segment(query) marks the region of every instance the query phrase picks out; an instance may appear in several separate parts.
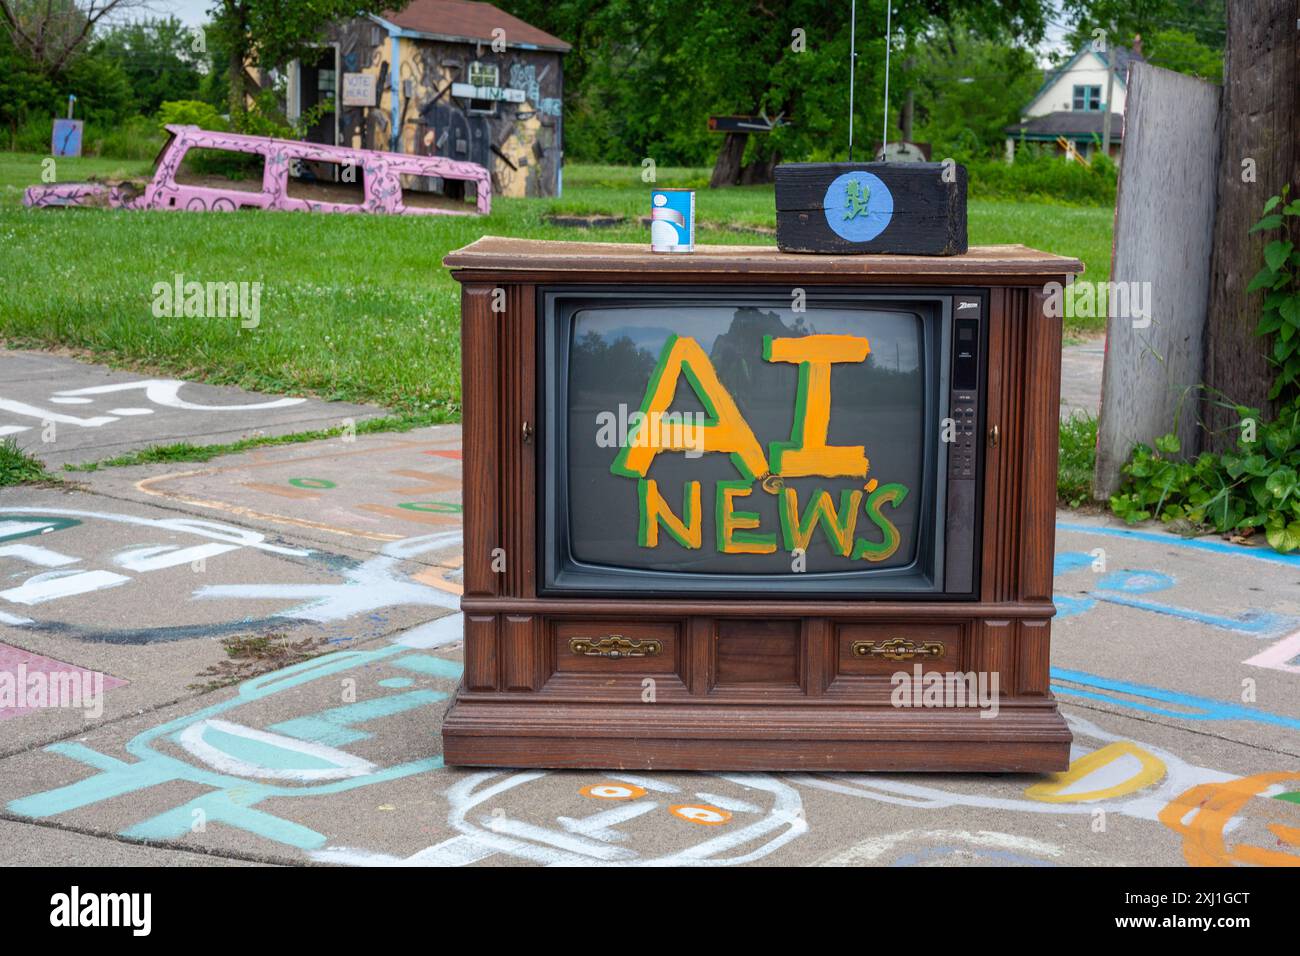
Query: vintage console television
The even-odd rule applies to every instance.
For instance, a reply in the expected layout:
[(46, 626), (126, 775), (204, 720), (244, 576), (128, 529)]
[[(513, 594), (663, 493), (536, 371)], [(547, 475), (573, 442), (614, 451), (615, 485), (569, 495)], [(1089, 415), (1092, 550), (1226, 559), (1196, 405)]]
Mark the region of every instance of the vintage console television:
[(464, 678), (443, 725), (445, 760), (454, 765), (666, 769), (1059, 771), (1066, 768), (1071, 737), (1048, 687), (1061, 325), (1045, 313), (1046, 285), (1081, 271), (1080, 262), (1017, 246), (977, 247), (955, 257), (800, 255), (759, 247), (700, 247), (691, 255), (655, 255), (640, 246), (484, 238), (446, 257), (462, 288), (464, 447)]

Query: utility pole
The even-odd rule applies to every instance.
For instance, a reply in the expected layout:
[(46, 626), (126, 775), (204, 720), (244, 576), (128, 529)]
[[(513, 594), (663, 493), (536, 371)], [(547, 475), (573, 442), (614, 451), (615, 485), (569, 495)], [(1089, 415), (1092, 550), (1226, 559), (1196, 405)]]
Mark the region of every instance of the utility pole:
[[(1211, 275), (1210, 301), (1205, 334), (1204, 380), (1207, 385), (1232, 402), (1261, 409), (1266, 420), (1273, 411), (1267, 395), (1276, 371), (1268, 360), (1268, 340), (1254, 334), (1262, 309), (1262, 293), (1246, 294), (1246, 286), (1263, 264), (1264, 236), (1248, 231), (1263, 215), (1263, 204), (1289, 182), (1294, 200), (1300, 187), (1300, 0), (1259, 0), (1250, 4), (1228, 3), (1225, 74), (1221, 124), (1223, 133)], [(1207, 437), (1209, 448), (1218, 451), (1232, 449), (1242, 426), (1237, 414), (1208, 399), (1202, 405), (1203, 418), (1214, 433)]]
[(1106, 38), (1107, 79), (1102, 128), (1102, 149), (1109, 158), (1111, 152), (1112, 100), (1117, 57), (1116, 52), (1115, 36), (1117, 29), (1113, 26)]

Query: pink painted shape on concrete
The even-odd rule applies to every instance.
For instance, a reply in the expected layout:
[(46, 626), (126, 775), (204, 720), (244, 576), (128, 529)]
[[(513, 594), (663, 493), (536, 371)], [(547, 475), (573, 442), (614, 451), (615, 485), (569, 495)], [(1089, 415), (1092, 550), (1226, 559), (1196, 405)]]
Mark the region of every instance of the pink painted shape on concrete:
[[(0, 642), (0, 673), (9, 673), (16, 682), (20, 674), (42, 673), (48, 676), (52, 674), (73, 674), (78, 681), (84, 680), (84, 676), (95, 672)], [(24, 706), (0, 706), (0, 720), (21, 716), (34, 710)], [(104, 674), (102, 688), (104, 692), (116, 687), (126, 685), (128, 681)], [(15, 687), (18, 694), (22, 695), (25, 689), (25, 685)]]
[[(151, 181), (138, 195), (131, 186), (76, 183), (27, 187), (23, 203), (30, 207), (107, 205), (113, 208), (207, 211), (233, 211), (241, 208), (317, 212), (362, 212), (419, 215), (472, 215), (467, 211), (434, 207), (413, 207), (402, 203), (401, 175), (430, 176), (473, 183), (476, 188), (476, 214), (488, 215), (491, 205), (491, 181), (487, 169), (479, 164), (449, 159), (342, 147), (172, 125), (166, 127), (171, 137), (163, 151)], [(256, 191), (178, 184), (174, 178), (187, 151), (192, 148), (219, 149), (258, 154), (265, 158), (262, 190)], [(288, 196), (289, 167), (293, 161), (331, 162), (363, 169), (364, 201), (359, 204), (311, 201)]]
[(1247, 665), (1268, 668), (1288, 673), (1300, 674), (1300, 630), (1279, 641), (1260, 653), (1243, 662)]

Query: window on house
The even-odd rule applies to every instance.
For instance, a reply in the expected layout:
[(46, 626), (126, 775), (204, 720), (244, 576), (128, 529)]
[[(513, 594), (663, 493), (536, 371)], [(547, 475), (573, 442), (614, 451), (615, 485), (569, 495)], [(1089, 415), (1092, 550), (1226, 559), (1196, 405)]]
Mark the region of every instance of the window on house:
[(473, 62), (469, 65), (468, 74), (468, 82), (472, 85), (478, 87), (495, 87), (499, 85), (499, 69), (497, 65), (478, 62)]
[[(485, 87), (494, 88), (499, 87), (499, 69), (497, 65), (478, 62), (471, 62), (467, 72), (467, 79), (469, 84), (477, 88)], [(490, 99), (471, 99), (468, 105), (468, 111), (472, 114), (478, 114), (491, 115), (495, 114), (497, 105), (496, 100)]]
[(1101, 87), (1097, 86), (1076, 85), (1073, 89), (1073, 109), (1083, 111), (1098, 111), (1102, 108)]

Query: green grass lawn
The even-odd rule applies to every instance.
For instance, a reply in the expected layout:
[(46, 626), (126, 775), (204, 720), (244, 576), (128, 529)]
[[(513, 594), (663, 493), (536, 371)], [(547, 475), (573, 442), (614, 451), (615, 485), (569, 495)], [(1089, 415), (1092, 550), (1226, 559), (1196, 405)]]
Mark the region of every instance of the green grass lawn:
[[(562, 199), (494, 199), (490, 217), (404, 217), (247, 212), (227, 214), (85, 210), (27, 210), (20, 205), (23, 187), (40, 181), (41, 155), (0, 153), (0, 335), (10, 347), (73, 347), (114, 363), (160, 369), (181, 376), (257, 389), (378, 403), (412, 416), (457, 419), (460, 404), (458, 287), (440, 263), (444, 254), (485, 234), (648, 243), (648, 230), (638, 222), (648, 211), (648, 189), (637, 168), (569, 165)], [(969, 207), (971, 244), (1016, 242), (1084, 260), (1088, 279), (1108, 278), (1113, 214), (1110, 208), (976, 200)], [(700, 243), (773, 244), (773, 237), (749, 230), (775, 226), (771, 186), (706, 191), (707, 169), (659, 169), (658, 184), (696, 186)], [(151, 309), (153, 284), (172, 281), (179, 272), (186, 280), (262, 282), (261, 323), (255, 330), (241, 329), (239, 319), (155, 318)], [(147, 173), (145, 165), (101, 159), (59, 159), (59, 181)], [(604, 230), (553, 227), (544, 218), (552, 212), (624, 214), (629, 223)]]

